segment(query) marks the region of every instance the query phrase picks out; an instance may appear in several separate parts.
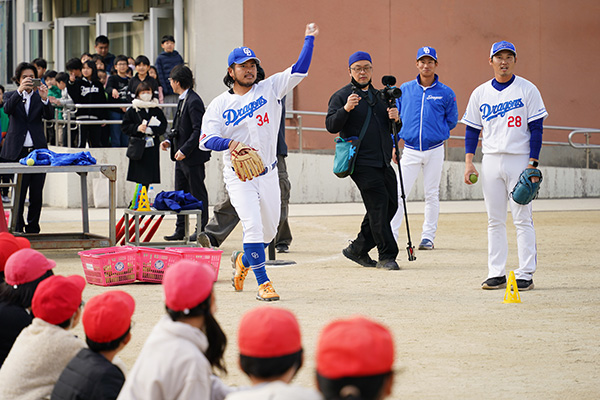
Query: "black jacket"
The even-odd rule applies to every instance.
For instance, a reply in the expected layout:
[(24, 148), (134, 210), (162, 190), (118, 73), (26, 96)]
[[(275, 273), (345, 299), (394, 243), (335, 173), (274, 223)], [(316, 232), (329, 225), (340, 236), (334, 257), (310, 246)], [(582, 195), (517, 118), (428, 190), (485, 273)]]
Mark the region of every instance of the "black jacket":
[(356, 166), (364, 165), (374, 167), (383, 167), (390, 164), (393, 146), (391, 126), (385, 102), (379, 96), (379, 92), (370, 85), (369, 90), (372, 99), (368, 100), (366, 91), (361, 93), (362, 98), (354, 109), (347, 113), (344, 108), (348, 97), (352, 92), (352, 85), (348, 84), (332, 95), (329, 101), (328, 112), (326, 118), (326, 128), (331, 133), (339, 133), (341, 138), (359, 137), (361, 131), (368, 114), (369, 102), (373, 105), (373, 113), (368, 128), (360, 145), (356, 161)]
[[(90, 81), (85, 78), (79, 78), (72, 82), (67, 83), (67, 90), (70, 97), (71, 97), (75, 104), (103, 104), (107, 102), (104, 86), (98, 81)], [(76, 114), (79, 118), (84, 117), (96, 119), (105, 119), (107, 114), (107, 109), (93, 108), (79, 108)]]
[(172, 158), (178, 149), (187, 157), (181, 161), (189, 166), (198, 165), (204, 163), (210, 159), (210, 152), (199, 150), (199, 142), (202, 120), (205, 110), (204, 105), (199, 95), (191, 89), (189, 89), (181, 115), (174, 123), (176, 133), (170, 132), (167, 136), (171, 143), (171, 152)]
[(139, 78), (139, 73), (130, 79), (128, 84), (128, 88), (129, 102), (136, 98), (136, 90), (140, 83), (145, 82), (149, 84), (152, 88), (153, 98), (158, 98), (159, 94), (158, 88), (159, 88), (158, 82), (155, 79), (148, 75), (146, 77), (143, 81)]
[(69, 362), (61, 374), (53, 389), (51, 396), (51, 400), (77, 400), (81, 399), (92, 400), (108, 400), (116, 399), (125, 381), (125, 377), (121, 370), (100, 354), (93, 351), (85, 347)]
[(25, 140), (27, 131), (30, 132), (33, 142), (33, 147), (37, 149), (43, 148), (47, 148), (47, 142), (44, 134), (42, 118), (50, 120), (54, 117), (54, 109), (50, 102), (44, 105), (40, 96), (37, 91), (33, 93), (30, 102), (29, 113), (26, 113), (23, 98), (17, 91), (5, 93), (4, 102), (4, 111), (8, 115), (10, 120), (8, 130), (3, 143), (0, 158), (9, 161), (18, 161), (19, 155), (23, 147)]
[[(108, 102), (113, 103), (131, 103), (131, 99), (128, 93), (128, 86), (130, 79), (129, 77), (123, 78), (117, 75), (112, 75), (108, 77), (106, 88), (105, 91), (107, 95)], [(119, 92), (119, 96), (116, 100), (112, 96), (112, 92), (114, 88)], [(122, 113), (120, 109), (109, 109), (112, 111), (117, 111)]]
[(160, 136), (164, 134), (168, 124), (165, 116), (160, 108), (140, 109), (138, 112), (134, 107), (130, 107), (124, 115), (121, 128), (124, 134), (130, 136), (144, 137), (146, 135), (138, 131), (137, 129), (144, 119), (148, 122), (153, 115), (162, 123), (157, 127), (151, 127), (153, 132), (152, 137), (154, 141), (154, 146), (145, 148), (141, 160), (129, 160), (129, 165), (127, 175), (127, 180), (133, 182), (145, 184), (156, 183), (160, 183), (160, 170), (159, 157)]

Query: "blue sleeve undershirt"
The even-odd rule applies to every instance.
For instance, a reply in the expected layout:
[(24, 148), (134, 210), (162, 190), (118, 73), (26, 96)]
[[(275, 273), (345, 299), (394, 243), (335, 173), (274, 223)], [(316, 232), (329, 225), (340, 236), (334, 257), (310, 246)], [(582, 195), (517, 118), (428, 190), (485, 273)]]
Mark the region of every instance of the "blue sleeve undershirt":
[(311, 62), (314, 44), (314, 36), (310, 35), (305, 37), (304, 44), (297, 61), (292, 67), (292, 73), (298, 73), (303, 74), (307, 73)]
[(232, 139), (227, 138), (223, 138), (214, 136), (210, 138), (205, 142), (204, 146), (209, 149), (211, 150), (218, 151), (222, 151), (227, 150)]
[(530, 158), (538, 160), (541, 149), (542, 144), (543, 124), (543, 117), (528, 123), (529, 128), (531, 137), (530, 138)]
[(468, 154), (470, 153), (475, 154), (478, 143), (480, 132), (481, 131), (468, 125), (467, 124), (465, 132), (465, 153)]

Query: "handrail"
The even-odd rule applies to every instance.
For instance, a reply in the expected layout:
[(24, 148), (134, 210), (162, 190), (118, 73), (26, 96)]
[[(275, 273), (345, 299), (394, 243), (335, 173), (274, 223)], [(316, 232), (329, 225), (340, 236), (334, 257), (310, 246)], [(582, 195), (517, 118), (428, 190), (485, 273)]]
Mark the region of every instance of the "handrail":
[[(591, 149), (600, 148), (600, 145), (592, 144), (589, 143), (589, 134), (600, 133), (600, 130), (586, 129), (578, 129), (573, 131), (569, 134), (568, 139), (570, 145), (575, 148), (582, 149)], [(586, 143), (584, 144), (578, 143), (574, 143), (572, 140), (576, 134), (584, 134), (586, 138)]]

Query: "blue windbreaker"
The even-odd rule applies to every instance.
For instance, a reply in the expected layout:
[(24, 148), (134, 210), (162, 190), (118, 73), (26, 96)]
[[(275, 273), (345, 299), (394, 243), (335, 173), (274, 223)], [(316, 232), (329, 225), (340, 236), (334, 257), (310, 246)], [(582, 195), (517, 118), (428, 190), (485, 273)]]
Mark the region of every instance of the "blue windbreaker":
[(405, 147), (420, 151), (424, 151), (441, 146), (450, 134), (450, 130), (457, 126), (458, 116), (456, 97), (452, 89), (440, 82), (436, 73), (432, 86), (426, 88), (421, 85), (419, 76), (414, 80), (405, 83), (401, 85), (402, 96), (396, 100), (403, 126), (398, 136), (405, 141)]

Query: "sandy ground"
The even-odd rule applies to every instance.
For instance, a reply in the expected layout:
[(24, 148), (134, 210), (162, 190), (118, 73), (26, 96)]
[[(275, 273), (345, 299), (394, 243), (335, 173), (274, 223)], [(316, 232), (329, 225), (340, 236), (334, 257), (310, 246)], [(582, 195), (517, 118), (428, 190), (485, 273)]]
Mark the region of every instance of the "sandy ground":
[[(480, 212), (483, 202), (473, 202), (473, 208), (441, 215), (435, 251), (417, 251), (417, 260), (409, 263), (406, 256), (405, 232), (401, 232), (399, 261), (402, 271), (385, 271), (363, 268), (344, 258), (340, 252), (356, 234), (362, 217), (358, 215), (334, 216), (292, 216), (290, 220), (294, 236), (291, 252), (278, 258), (297, 262), (293, 266), (269, 267), (268, 272), (282, 300), (265, 306), (285, 307), (296, 313), (302, 328), (306, 362), (294, 382), (308, 386), (314, 386), (314, 353), (319, 332), (329, 320), (354, 314), (363, 314), (384, 322), (393, 332), (396, 344), (396, 378), (392, 399), (522, 398), (531, 399), (592, 399), (600, 397), (600, 346), (600, 271), (598, 267), (600, 211), (541, 211), (534, 214), (538, 241), (538, 272), (534, 275), (535, 290), (521, 293), (522, 304), (503, 304), (504, 291), (482, 291), (480, 285), (487, 275), (487, 242), (485, 213)], [(231, 286), (231, 251), (241, 248), (241, 231), (239, 227), (222, 247), (224, 251), (219, 278), (214, 287), (218, 304), (217, 318), (230, 340), (225, 354), (229, 373), (222, 379), (230, 385), (245, 385), (249, 382), (237, 367), (237, 323), (245, 311), (263, 304), (255, 300), (256, 280), (249, 274), (244, 292), (236, 293)], [(120, 355), (131, 368), (150, 330), (164, 312), (161, 285), (137, 283), (118, 287), (134, 296), (137, 302), (132, 341)], [(44, 254), (57, 261), (57, 274), (84, 274), (76, 251), (54, 250)], [(45, 212), (44, 232), (63, 231), (79, 225), (72, 221), (58, 221)], [(515, 234), (509, 214), (509, 270), (517, 264)], [(413, 242), (419, 243), (423, 215), (410, 214)], [(107, 225), (104, 218), (91, 221), (92, 232), (106, 235)], [(84, 293), (86, 299), (109, 289), (88, 284)], [(174, 221), (165, 221), (158, 232), (160, 236), (171, 233)], [(82, 335), (82, 327), (78, 326), (75, 333)]]

